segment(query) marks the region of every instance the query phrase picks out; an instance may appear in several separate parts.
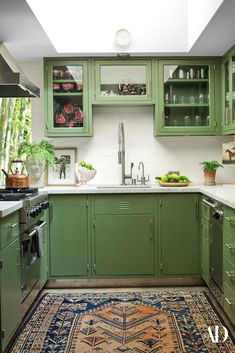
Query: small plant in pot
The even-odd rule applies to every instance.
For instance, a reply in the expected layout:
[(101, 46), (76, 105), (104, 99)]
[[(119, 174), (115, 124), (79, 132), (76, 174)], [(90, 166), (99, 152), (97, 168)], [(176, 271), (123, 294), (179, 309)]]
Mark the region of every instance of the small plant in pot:
[(29, 175), (29, 183), (31, 187), (44, 187), (45, 183), (45, 170), (48, 165), (53, 166), (55, 163), (55, 154), (52, 142), (44, 140), (38, 142), (31, 142), (25, 141), (20, 144), (18, 148), (18, 155), (21, 159), (25, 160), (26, 169)]
[(218, 161), (213, 160), (211, 161), (204, 161), (199, 163), (203, 166), (202, 167), (204, 172), (204, 185), (211, 186), (211, 185), (215, 185), (217, 183), (215, 182), (216, 170), (220, 167), (224, 168), (223, 167)]

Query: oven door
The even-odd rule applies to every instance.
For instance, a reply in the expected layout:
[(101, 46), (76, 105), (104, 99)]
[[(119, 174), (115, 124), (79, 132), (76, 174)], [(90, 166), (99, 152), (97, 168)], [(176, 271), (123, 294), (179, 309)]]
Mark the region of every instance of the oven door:
[(47, 222), (39, 220), (36, 224), (22, 234), (21, 235), (21, 281), (22, 303), (24, 300), (36, 285), (40, 277), (40, 264), (41, 258), (38, 253), (39, 251), (38, 247), (37, 234), (39, 227), (41, 230), (41, 237), (42, 235), (41, 243), (41, 247), (40, 251), (42, 255), (45, 247), (45, 229)]
[(223, 292), (223, 229), (222, 227), (223, 225), (221, 220), (212, 218), (211, 222), (210, 235), (210, 250), (209, 248), (210, 257), (209, 255), (210, 261), (210, 272), (212, 280), (213, 280), (222, 292)]

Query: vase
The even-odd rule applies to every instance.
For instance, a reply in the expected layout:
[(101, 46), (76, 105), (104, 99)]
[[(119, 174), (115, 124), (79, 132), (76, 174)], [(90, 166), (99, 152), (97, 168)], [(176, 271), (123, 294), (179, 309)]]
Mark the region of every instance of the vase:
[(86, 185), (88, 181), (89, 181), (94, 178), (97, 172), (95, 169), (91, 170), (88, 169), (77, 164), (76, 162), (75, 167), (75, 173), (79, 183), (79, 185)]
[(204, 170), (204, 185), (210, 186), (215, 185), (216, 185), (215, 178), (216, 174), (216, 170), (210, 170), (212, 171)]
[(25, 163), (26, 169), (29, 176), (29, 186), (32, 187), (41, 188), (45, 186), (45, 161), (41, 159), (37, 159), (34, 157), (27, 157)]

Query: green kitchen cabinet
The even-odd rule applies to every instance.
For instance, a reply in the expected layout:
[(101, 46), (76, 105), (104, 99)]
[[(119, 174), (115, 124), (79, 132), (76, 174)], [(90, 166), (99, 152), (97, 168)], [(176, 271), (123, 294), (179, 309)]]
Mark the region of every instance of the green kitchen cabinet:
[(231, 134), (235, 134), (235, 48), (234, 46), (222, 60), (222, 131), (224, 135)]
[(50, 277), (85, 277), (89, 275), (88, 246), (88, 223), (87, 200), (86, 195), (65, 195), (54, 195), (50, 196), (51, 207), (50, 212)]
[(0, 352), (3, 352), (9, 343), (21, 321), (20, 302), (21, 304), (20, 275), (20, 255), (19, 232), (19, 217), (18, 212), (15, 212), (10, 215), (2, 219), (0, 223), (0, 236), (1, 240), (0, 263), (0, 310), (1, 346)]
[(235, 210), (227, 206), (224, 206), (224, 211), (223, 234), (223, 277), (224, 299), (224, 308), (225, 312), (235, 326)]
[(100, 277), (131, 277), (135, 276), (140, 277), (149, 276), (153, 276), (155, 272), (155, 242), (153, 198), (151, 195), (138, 195), (123, 194), (119, 195), (110, 195), (94, 196), (93, 242), (93, 276), (97, 278)]
[(202, 271), (202, 277), (206, 284), (209, 286), (210, 273), (209, 266), (209, 245), (210, 225), (210, 220), (209, 222), (210, 216), (210, 206), (202, 202), (201, 203), (201, 245), (202, 251), (201, 249), (202, 259), (202, 267), (201, 265)]
[(217, 89), (220, 94), (218, 87), (220, 83), (220, 67), (219, 63), (212, 60), (195, 60), (178, 59), (176, 60), (159, 60), (158, 69), (158, 102), (155, 112), (155, 134), (159, 136), (190, 135), (215, 135), (218, 131), (218, 123), (216, 117), (218, 115), (219, 103), (215, 95), (216, 93), (220, 99)]
[(60, 58), (58, 59), (45, 59), (44, 64), (45, 80), (44, 78), (45, 86), (45, 110), (46, 114), (45, 129), (45, 135), (49, 137), (92, 136), (92, 129), (91, 108), (89, 90), (89, 79), (88, 60), (76, 60)]
[(162, 276), (168, 277), (173, 276), (196, 275), (200, 275), (200, 267), (199, 265), (200, 253), (198, 223), (198, 195), (196, 194), (180, 193), (182, 194), (163, 194), (159, 195), (159, 224), (160, 246), (160, 256), (161, 262), (160, 266)]
[(95, 87), (93, 103), (105, 105), (136, 105), (153, 104), (153, 96), (152, 67), (153, 63), (151, 59), (145, 60), (138, 59), (100, 60), (96, 59), (94, 63), (95, 74), (94, 81), (94, 87)]

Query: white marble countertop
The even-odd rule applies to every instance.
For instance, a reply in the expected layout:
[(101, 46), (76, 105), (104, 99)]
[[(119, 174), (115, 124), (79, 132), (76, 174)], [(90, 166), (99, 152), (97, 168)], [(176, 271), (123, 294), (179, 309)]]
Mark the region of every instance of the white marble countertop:
[(92, 185), (88, 185), (90, 184), (80, 186), (64, 187), (48, 186), (42, 189), (48, 191), (49, 194), (94, 194), (135, 193), (188, 193), (199, 192), (215, 199), (235, 209), (235, 184), (224, 184), (212, 186), (206, 186), (202, 184), (193, 184), (193, 183), (186, 187), (163, 187), (158, 184), (148, 185), (151, 186), (146, 188), (127, 186), (120, 187), (109, 185)]
[(0, 201), (0, 218), (4, 217), (16, 211), (22, 207), (22, 201)]
[[(199, 192), (215, 199), (225, 204), (226, 205), (235, 209), (235, 184), (227, 184), (212, 186), (205, 186), (201, 184), (193, 184), (193, 183), (186, 187), (163, 187), (157, 184), (151, 185), (148, 187), (141, 187), (123, 186), (123, 187), (115, 185), (96, 185), (68, 186), (47, 186), (39, 191), (46, 191), (50, 194), (111, 194), (140, 193), (144, 194), (153, 193), (192, 193)], [(22, 207), (22, 201), (0, 201), (0, 217), (4, 217)]]

